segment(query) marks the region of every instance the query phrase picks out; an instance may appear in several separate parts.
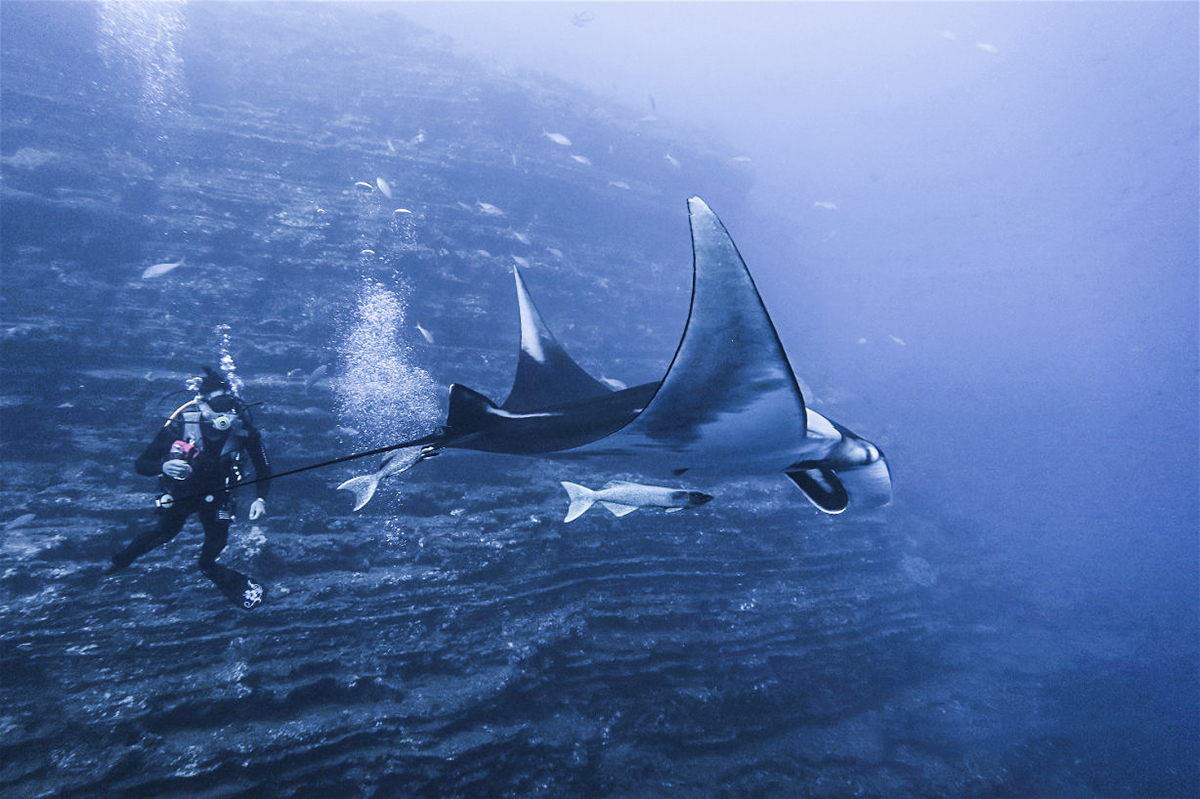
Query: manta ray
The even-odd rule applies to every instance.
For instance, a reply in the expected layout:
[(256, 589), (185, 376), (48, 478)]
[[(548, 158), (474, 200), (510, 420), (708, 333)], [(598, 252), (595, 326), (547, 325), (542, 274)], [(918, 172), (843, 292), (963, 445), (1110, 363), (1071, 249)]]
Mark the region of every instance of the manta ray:
[(376, 473), (351, 479), (338, 487), (356, 494), (356, 511), (370, 500), (380, 480), (441, 452), (453, 449), (541, 457), (670, 478), (777, 474), (789, 479), (816, 508), (833, 515), (851, 507), (878, 507), (891, 501), (891, 480), (885, 458), (878, 447), (806, 406), (790, 363), (746, 265), (720, 219), (699, 197), (688, 199), (694, 259), (693, 286), (689, 316), (680, 342), (663, 380), (617, 390), (586, 373), (556, 340), (538, 311), (518, 267), (514, 269), (520, 317), (520, 350), (512, 389), (500, 405), (465, 385), (450, 385), (447, 417), (436, 433), (371, 453), (392, 450)]

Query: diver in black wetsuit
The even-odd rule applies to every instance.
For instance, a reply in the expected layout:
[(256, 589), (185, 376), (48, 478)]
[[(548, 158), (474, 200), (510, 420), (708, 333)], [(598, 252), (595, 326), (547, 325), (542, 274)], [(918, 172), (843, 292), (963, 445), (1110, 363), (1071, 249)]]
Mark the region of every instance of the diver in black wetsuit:
[(205, 375), (196, 382), (197, 397), (175, 411), (134, 465), (139, 474), (159, 477), (158, 527), (139, 534), (128, 546), (116, 553), (106, 574), (112, 574), (129, 566), (135, 559), (176, 537), (190, 514), (198, 513), (206, 537), (199, 558), (199, 569), (233, 602), (247, 611), (260, 605), (264, 596), (263, 587), (242, 574), (215, 561), (226, 545), (230, 526), (237, 503), (229, 487), (243, 478), (247, 457), (254, 468), (257, 494), (249, 510), (250, 521), (265, 515), (265, 501), (272, 472), (259, 430), (254, 425), (247, 407), (235, 393), (226, 379), (206, 366)]

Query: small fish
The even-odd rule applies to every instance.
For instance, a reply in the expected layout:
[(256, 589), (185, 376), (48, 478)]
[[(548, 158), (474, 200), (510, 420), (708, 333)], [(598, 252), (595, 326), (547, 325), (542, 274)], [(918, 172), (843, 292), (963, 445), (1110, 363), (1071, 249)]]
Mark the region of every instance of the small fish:
[(416, 323), (416, 329), (428, 343), (433, 344), (434, 342), (434, 337), (432, 333), (428, 330), (423, 327), (420, 323)]
[(623, 181), (611, 181), (607, 181), (609, 186), (625, 190), (629, 190), (631, 188), (629, 184)]
[(590, 166), (592, 162), (587, 157), (580, 155), (572, 154), (571, 158), (580, 164)]
[(527, 269), (530, 267), (530, 263), (528, 259), (520, 256), (514, 255), (510, 255), (515, 263), (523, 268)]
[(562, 146), (571, 146), (572, 144), (571, 140), (565, 135), (558, 133), (551, 133), (544, 130), (541, 135), (547, 138), (553, 142)]
[(640, 508), (663, 508), (669, 513), (700, 506), (710, 501), (713, 497), (705, 493), (619, 481), (610, 482), (600, 490), (592, 490), (578, 484), (562, 481), (562, 485), (568, 494), (571, 503), (564, 522), (571, 522), (588, 510), (594, 503), (598, 502), (617, 517), (622, 517)]
[(957, 35), (953, 31), (945, 30), (938, 30), (934, 32), (942, 38), (951, 41), (957, 40)]
[(563, 256), (563, 252), (555, 248), (547, 247), (546, 250), (551, 254), (557, 258), (561, 259)]
[(382, 177), (377, 177), (376, 184), (380, 192), (390, 200), (393, 196), (392, 189), (388, 182)]
[(731, 159), (733, 162), (740, 163), (749, 163), (752, 159), (748, 156), (743, 155), (739, 156), (736, 156)]
[(411, 214), (412, 212), (411, 210), (404, 208), (398, 208), (393, 211), (393, 215), (398, 214)]
[(511, 229), (509, 231), (513, 238), (525, 245), (529, 245), (531, 241), (529, 237), (517, 231)]
[(376, 188), (369, 183), (362, 181), (358, 181), (353, 185), (356, 187), (361, 187), (369, 189), (373, 189)]
[(355, 495), (355, 504), (352, 510), (357, 511), (366, 505), (374, 495), (381, 480), (407, 470), (425, 458), (432, 457), (437, 451), (430, 448), (416, 446), (399, 449), (387, 455), (375, 473), (352, 478), (339, 485), (336, 489), (349, 491)]
[(327, 363), (319, 366), (307, 377), (305, 385), (305, 392), (310, 393), (315, 385), (316, 385), (327, 376), (329, 369)]
[(826, 210), (837, 210), (837, 207), (835, 203), (828, 201), (815, 201), (813, 205), (814, 208), (818, 208)]
[(624, 390), (628, 388), (627, 384), (618, 379), (606, 377), (601, 377), (601, 382), (616, 391)]
[(496, 206), (492, 204), (480, 201), (478, 201), (477, 205), (480, 212), (486, 215), (495, 216), (499, 216), (504, 215), (504, 212)]
[(392, 140), (389, 137), (386, 141), (387, 146), (389, 150), (393, 154), (397, 152), (396, 148)]
[(999, 48), (995, 45), (988, 43), (977, 43), (976, 46), (985, 52), (994, 55), (999, 54)]
[(889, 337), (892, 341), (901, 346), (905, 346), (905, 341), (899, 337), (894, 335), (889, 335)]
[(360, 251), (360, 255), (365, 256), (373, 256), (376, 254), (374, 250), (370, 249), (364, 249)]
[(18, 528), (27, 524), (37, 518), (36, 514), (32, 513), (27, 513), (19, 516), (4, 524), (4, 530), (6, 531)]
[(680, 162), (668, 153), (664, 157), (670, 166), (677, 169), (681, 168)]
[(144, 280), (156, 278), (166, 274), (185, 263), (185, 257), (181, 257), (177, 262), (166, 262), (153, 265), (144, 270), (141, 277)]

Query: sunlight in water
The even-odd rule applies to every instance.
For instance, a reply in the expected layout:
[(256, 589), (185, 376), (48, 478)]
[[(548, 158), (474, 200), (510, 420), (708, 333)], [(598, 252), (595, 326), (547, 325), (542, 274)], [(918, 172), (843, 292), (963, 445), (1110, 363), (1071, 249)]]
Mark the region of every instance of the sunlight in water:
[(186, 28), (183, 2), (138, 2), (109, 0), (99, 4), (100, 35), (97, 49), (108, 68), (122, 66), (134, 72), (139, 83), (141, 112), (149, 119), (158, 119), (178, 111), (186, 93), (183, 78), (183, 62), (176, 49), (176, 41)]

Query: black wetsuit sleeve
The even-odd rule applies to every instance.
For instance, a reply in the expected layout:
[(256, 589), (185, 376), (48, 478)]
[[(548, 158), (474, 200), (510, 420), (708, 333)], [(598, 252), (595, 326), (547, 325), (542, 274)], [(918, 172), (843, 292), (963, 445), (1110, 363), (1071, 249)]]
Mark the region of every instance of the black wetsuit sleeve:
[(255, 470), (255, 491), (258, 498), (266, 499), (271, 485), (270, 479), (273, 473), (262, 437), (257, 428), (251, 428), (245, 446)]
[(171, 444), (177, 439), (176, 432), (170, 424), (163, 427), (135, 462), (135, 471), (141, 475), (154, 477), (160, 475), (162, 464), (167, 458)]

